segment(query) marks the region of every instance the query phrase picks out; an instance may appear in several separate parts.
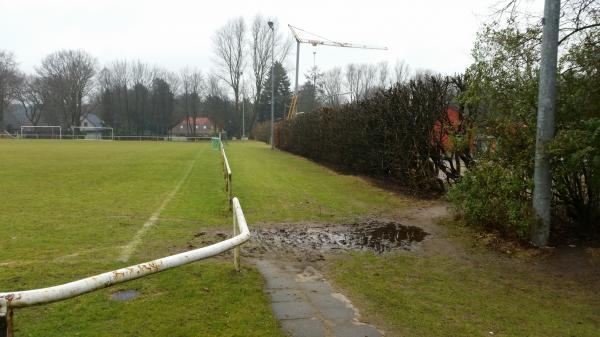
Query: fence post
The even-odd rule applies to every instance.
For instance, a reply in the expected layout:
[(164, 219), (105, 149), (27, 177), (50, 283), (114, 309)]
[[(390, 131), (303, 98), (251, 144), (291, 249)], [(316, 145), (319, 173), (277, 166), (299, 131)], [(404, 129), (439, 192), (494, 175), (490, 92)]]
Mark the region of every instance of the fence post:
[(0, 337), (13, 337), (13, 309), (9, 308), (6, 299), (2, 298), (0, 301)]
[(228, 174), (228, 192), (229, 204), (230, 210), (233, 210), (232, 197), (232, 175), (230, 174)]
[[(234, 267), (237, 272), (241, 271), (240, 270), (240, 252), (239, 245), (233, 249), (234, 263)], [(238, 230), (237, 215), (235, 210), (234, 209), (232, 213), (233, 217), (233, 234), (234, 238), (238, 233)]]

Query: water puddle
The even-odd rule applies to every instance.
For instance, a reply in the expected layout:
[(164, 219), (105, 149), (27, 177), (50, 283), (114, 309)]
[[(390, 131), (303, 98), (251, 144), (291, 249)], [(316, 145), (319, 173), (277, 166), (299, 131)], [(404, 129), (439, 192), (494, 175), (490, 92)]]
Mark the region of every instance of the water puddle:
[(253, 240), (267, 249), (283, 249), (327, 251), (338, 250), (368, 250), (378, 253), (386, 252), (397, 249), (410, 250), (414, 244), (423, 240), (428, 234), (419, 227), (403, 225), (395, 222), (383, 222), (372, 220), (365, 223), (358, 223), (347, 225), (330, 225), (315, 227), (306, 227), (290, 226), (283, 228), (265, 228), (252, 231)]
[(111, 300), (120, 301), (125, 301), (130, 300), (136, 297), (140, 294), (138, 291), (134, 290), (121, 290), (111, 294), (110, 297)]

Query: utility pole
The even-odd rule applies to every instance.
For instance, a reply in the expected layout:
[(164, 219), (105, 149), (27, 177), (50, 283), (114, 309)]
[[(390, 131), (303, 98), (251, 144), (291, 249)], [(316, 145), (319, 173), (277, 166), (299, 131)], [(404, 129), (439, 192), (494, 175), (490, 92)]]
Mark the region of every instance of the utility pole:
[(543, 34), (541, 51), (540, 72), (538, 99), (537, 129), (536, 136), (533, 205), (534, 211), (537, 218), (533, 228), (531, 240), (534, 245), (542, 247), (547, 245), (550, 231), (551, 218), (552, 186), (552, 180), (549, 160), (547, 156), (547, 148), (549, 143), (554, 137), (555, 127), (556, 81), (559, 21), (560, 13), (560, 0), (545, 0), (543, 24)]
[(274, 42), (275, 44), (274, 26), (272, 20), (267, 23), (272, 31), (271, 60), (271, 74), (272, 84), (271, 82), (272, 87), (271, 89), (272, 93), (271, 100), (271, 115), (270, 136), (270, 141), (271, 149), (274, 150), (274, 115), (275, 93), (275, 89), (274, 66)]
[(245, 95), (243, 95), (242, 106), (242, 135), (241, 140), (244, 140), (245, 136)]

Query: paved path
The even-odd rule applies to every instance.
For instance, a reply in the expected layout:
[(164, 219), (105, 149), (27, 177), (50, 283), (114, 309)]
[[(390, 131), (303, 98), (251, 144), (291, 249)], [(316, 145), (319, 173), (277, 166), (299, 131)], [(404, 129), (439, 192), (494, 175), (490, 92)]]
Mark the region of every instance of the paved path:
[(271, 298), (273, 311), (284, 330), (293, 337), (379, 337), (383, 334), (373, 326), (358, 322), (358, 312), (344, 295), (332, 291), (331, 287), (317, 270), (310, 266), (302, 267), (280, 261), (259, 260), (254, 262), (266, 281), (265, 290)]

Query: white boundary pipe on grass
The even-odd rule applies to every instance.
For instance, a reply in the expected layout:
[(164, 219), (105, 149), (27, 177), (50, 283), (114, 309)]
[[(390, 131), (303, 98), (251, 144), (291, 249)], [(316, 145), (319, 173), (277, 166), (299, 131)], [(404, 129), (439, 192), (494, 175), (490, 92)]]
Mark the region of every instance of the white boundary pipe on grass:
[(0, 293), (0, 315), (5, 314), (13, 308), (21, 308), (64, 300), (107, 287), (146, 276), (155, 273), (193, 262), (217, 255), (240, 245), (249, 240), (250, 235), (244, 215), (238, 199), (232, 198), (234, 222), (240, 233), (231, 238), (212, 245), (143, 263), (93, 276), (56, 286), (31, 290)]

